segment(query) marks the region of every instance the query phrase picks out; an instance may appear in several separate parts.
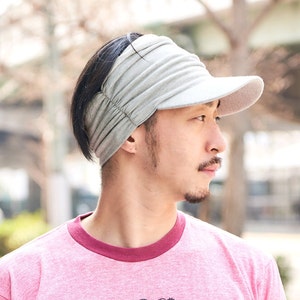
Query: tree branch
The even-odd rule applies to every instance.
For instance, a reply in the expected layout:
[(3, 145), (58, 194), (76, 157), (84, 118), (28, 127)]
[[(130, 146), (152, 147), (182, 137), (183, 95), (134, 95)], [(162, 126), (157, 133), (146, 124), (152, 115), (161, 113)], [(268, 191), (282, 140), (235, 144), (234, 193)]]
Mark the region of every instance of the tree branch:
[(202, 0), (198, 0), (199, 3), (204, 7), (206, 11), (209, 16), (213, 21), (226, 36), (227, 38), (232, 39), (233, 33), (230, 27), (226, 26), (226, 25), (217, 15), (206, 3), (206, 2)]
[(252, 22), (248, 27), (247, 32), (246, 30), (246, 35), (248, 38), (253, 31), (266, 16), (279, 2), (283, 2), (280, 0), (270, 0), (263, 8), (257, 17)]

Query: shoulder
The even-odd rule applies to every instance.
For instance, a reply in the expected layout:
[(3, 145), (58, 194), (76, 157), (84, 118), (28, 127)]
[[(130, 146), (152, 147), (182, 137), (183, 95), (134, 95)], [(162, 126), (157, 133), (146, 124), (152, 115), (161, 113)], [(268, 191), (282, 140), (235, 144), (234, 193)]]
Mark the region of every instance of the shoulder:
[(250, 244), (245, 240), (211, 224), (202, 221), (186, 214), (186, 235), (197, 248), (205, 248), (216, 254), (221, 255), (226, 258), (242, 264), (251, 264), (252, 266), (267, 265), (274, 260), (270, 254)]
[(228, 232), (219, 227), (216, 226), (201, 220), (184, 213), (186, 221), (186, 231), (191, 235), (195, 235), (199, 237), (201, 233), (201, 240), (206, 239), (213, 242), (217, 243), (221, 242), (225, 243), (229, 246), (232, 245), (236, 246), (239, 245), (247, 247), (251, 246), (242, 238)]
[(65, 244), (70, 237), (68, 233), (67, 227), (67, 223), (59, 226), (36, 238), (17, 249), (6, 255), (0, 258), (0, 267), (4, 266), (9, 265), (10, 267), (12, 262), (17, 262), (21, 261), (24, 263), (28, 262), (23, 260), (24, 256), (28, 259), (35, 259), (44, 255), (44, 254), (51, 253), (53, 249), (58, 249), (61, 244)]
[(212, 225), (187, 215), (185, 215), (186, 221), (186, 226), (181, 241), (181, 251), (188, 257), (193, 258), (193, 264), (197, 266), (197, 269), (207, 270), (208, 274), (216, 280), (234, 282), (246, 291), (250, 292), (254, 299), (285, 299), (284, 292), (276, 263), (273, 257), (269, 254), (254, 246), (243, 239)]
[[(17, 286), (31, 286), (37, 284), (40, 279), (42, 264), (50, 259), (55, 250), (60, 248), (60, 244), (66, 242), (68, 234), (67, 233), (66, 224), (56, 228), (37, 238), (4, 256), (0, 260), (0, 282), (6, 282), (0, 289), (0, 295), (7, 293), (9, 294), (10, 286), (16, 285)], [(6, 288), (6, 292), (2, 290)]]

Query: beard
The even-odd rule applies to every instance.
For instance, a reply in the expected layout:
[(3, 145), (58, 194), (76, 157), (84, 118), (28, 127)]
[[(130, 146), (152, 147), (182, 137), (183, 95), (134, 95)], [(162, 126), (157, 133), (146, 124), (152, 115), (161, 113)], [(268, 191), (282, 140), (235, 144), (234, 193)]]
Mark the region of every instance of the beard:
[[(200, 203), (207, 199), (210, 195), (210, 193), (209, 189), (204, 189), (202, 190), (197, 192), (191, 193), (187, 193), (184, 195), (184, 199), (188, 202), (194, 204)], [(211, 165), (217, 164), (221, 167), (222, 158), (216, 156), (214, 157), (208, 161), (201, 163), (198, 167), (198, 171), (202, 171), (203, 170)]]
[[(159, 163), (158, 151), (159, 149), (159, 142), (158, 135), (155, 129), (155, 125), (157, 121), (155, 112), (144, 124), (146, 130), (145, 141), (147, 145), (150, 159), (151, 159), (151, 166), (154, 170), (158, 167)], [(210, 194), (209, 189), (204, 189), (198, 192), (190, 193), (188, 192), (184, 194), (184, 199), (188, 202), (194, 204), (200, 203), (209, 198)], [(217, 164), (221, 167), (222, 158), (216, 156), (207, 161), (203, 162), (198, 166), (197, 171), (200, 172), (211, 165)]]
[(209, 190), (205, 190), (207, 191), (202, 191), (196, 194), (197, 193), (187, 193), (184, 195), (184, 199), (188, 202), (192, 204), (197, 204), (202, 202), (208, 198), (210, 194)]

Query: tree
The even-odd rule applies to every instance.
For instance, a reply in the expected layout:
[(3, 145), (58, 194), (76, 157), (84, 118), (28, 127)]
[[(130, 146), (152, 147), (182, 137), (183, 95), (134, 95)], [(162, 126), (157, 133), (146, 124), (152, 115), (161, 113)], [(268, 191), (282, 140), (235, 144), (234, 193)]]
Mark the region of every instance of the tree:
[[(242, 235), (244, 224), (247, 193), (246, 177), (244, 165), (244, 135), (249, 127), (249, 115), (252, 111), (247, 111), (230, 117), (230, 122), (228, 129), (230, 138), (229, 145), (229, 161), (228, 176), (225, 183), (224, 199), (222, 216), (223, 220), (223, 228), (228, 231), (238, 236)], [(226, 36), (230, 49), (228, 53), (232, 75), (244, 75), (249, 73), (250, 66), (249, 63), (249, 37), (254, 30), (264, 18), (274, 7), (280, 0), (269, 0), (254, 21), (249, 22), (247, 17), (248, 13), (246, 0), (232, 0), (232, 23), (230, 27), (222, 21), (218, 16), (216, 12), (212, 10), (204, 0), (198, 0), (205, 8), (208, 15), (211, 19)]]
[[(63, 163), (70, 144), (67, 107), (75, 81), (87, 59), (97, 48), (107, 40), (130, 28), (131, 21), (128, 1), (118, 0), (114, 1), (104, 0), (99, 1), (71, 0), (64, 1), (52, 0), (22, 0), (12, 5), (2, 14), (0, 26), (2, 42), (1, 47), (0, 69), (1, 71), (0, 80), (1, 96), (0, 101), (2, 106), (14, 106), (14, 110), (20, 110), (39, 102), (39, 114), (34, 120), (29, 119), (35, 129), (34, 138), (38, 145), (30, 148), (30, 153), (33, 158), (28, 164), (27, 159), (20, 163), (26, 168), (28, 173), (39, 185), (44, 195), (42, 205), (46, 212), (46, 219), (56, 226), (54, 217), (58, 211), (50, 213), (52, 205), (61, 193), (58, 182), (63, 175), (64, 169)], [(30, 131), (23, 134), (27, 137), (33, 133), (32, 129), (22, 124), (17, 128), (13, 124), (9, 129), (6, 125), (5, 132), (17, 135), (26, 128)], [(22, 138), (26, 146), (21, 149), (27, 151), (30, 142), (28, 138)], [(60, 206), (68, 200), (61, 199)]]

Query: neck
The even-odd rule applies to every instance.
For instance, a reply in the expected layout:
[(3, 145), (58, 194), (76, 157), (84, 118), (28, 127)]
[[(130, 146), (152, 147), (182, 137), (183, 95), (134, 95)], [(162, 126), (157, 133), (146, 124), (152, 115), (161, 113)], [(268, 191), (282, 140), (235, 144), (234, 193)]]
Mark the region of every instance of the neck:
[(176, 203), (174, 199), (167, 199), (167, 197), (159, 193), (154, 189), (142, 184), (143, 181), (138, 175), (132, 176), (128, 175), (120, 177), (116, 176), (107, 184), (103, 184), (102, 194), (98, 205), (94, 213), (89, 217), (83, 220), (82, 225), (87, 232), (97, 239), (108, 244), (121, 247), (132, 248), (145, 246), (154, 243), (160, 239), (171, 230), (176, 221), (177, 214)]

